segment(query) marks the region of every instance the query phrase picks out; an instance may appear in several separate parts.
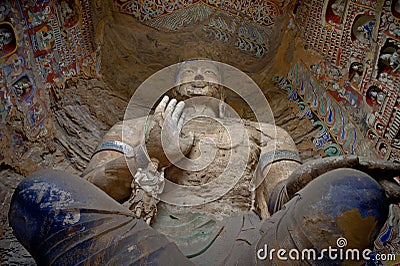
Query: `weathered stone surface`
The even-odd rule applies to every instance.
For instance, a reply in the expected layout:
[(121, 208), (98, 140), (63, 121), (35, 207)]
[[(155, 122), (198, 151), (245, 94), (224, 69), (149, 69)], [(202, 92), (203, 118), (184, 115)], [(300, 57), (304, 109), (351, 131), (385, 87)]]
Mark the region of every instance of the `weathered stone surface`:
[(298, 148), (300, 157), (304, 162), (312, 158), (317, 158), (322, 156), (316, 152), (314, 144), (312, 142), (312, 137), (315, 136), (316, 132), (319, 129), (314, 128), (311, 122), (306, 120), (299, 120), (296, 116), (295, 110), (293, 108), (289, 103), (287, 99), (287, 93), (282, 91), (277, 91), (275, 87), (274, 89), (267, 90), (266, 95), (274, 115), (276, 125), (280, 126), (284, 129), (290, 134)]
[[(114, 123), (123, 119), (124, 110), (127, 104), (126, 100), (117, 94), (103, 82), (95, 79), (89, 80), (68, 81), (65, 88), (54, 88), (53, 93), (52, 111), (54, 119), (54, 142), (63, 152), (66, 156), (67, 161), (79, 172), (83, 171), (89, 161), (91, 156), (102, 136)], [(52, 168), (59, 168), (55, 166)]]
[(13, 191), (18, 183), (23, 179), (23, 175), (27, 175), (38, 169), (58, 169), (67, 171), (71, 173), (80, 174), (86, 166), (102, 135), (109, 129), (111, 125), (122, 119), (128, 101), (117, 94), (103, 82), (95, 79), (80, 79), (74, 81), (70, 81), (62, 88), (53, 88), (51, 96), (52, 104), (50, 108), (52, 112), (53, 122), (52, 129), (48, 137), (33, 143), (30, 153), (29, 159), (16, 164), (13, 171), (9, 166), (1, 166), (0, 176), (1, 196), (5, 199), (0, 214), (2, 222), (0, 226), (1, 237), (0, 242), (0, 256), (4, 264), (29, 265), (34, 265), (33, 260), (12, 235), (11, 229), (8, 225), (7, 216), (9, 204)]

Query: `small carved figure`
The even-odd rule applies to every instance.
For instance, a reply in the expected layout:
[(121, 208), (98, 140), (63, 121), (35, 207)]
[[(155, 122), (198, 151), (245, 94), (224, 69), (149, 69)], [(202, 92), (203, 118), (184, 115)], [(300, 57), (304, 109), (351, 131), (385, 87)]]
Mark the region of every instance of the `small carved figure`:
[(340, 17), (342, 17), (343, 16), (346, 5), (346, 0), (336, 0), (332, 5), (332, 10), (334, 14)]
[(13, 39), (13, 34), (6, 29), (0, 29), (0, 51), (4, 49), (4, 46), (11, 43)]
[(354, 82), (358, 83), (360, 80), (363, 74), (363, 64), (362, 64), (358, 62), (354, 62), (356, 63), (352, 63), (349, 72), (349, 80), (350, 82)]
[(389, 62), (390, 67), (393, 69), (393, 72), (397, 72), (399, 70), (400, 66), (400, 49), (398, 49), (393, 52), (394, 53), (387, 53), (380, 56), (381, 59)]
[(362, 25), (357, 27), (357, 32), (361, 33), (364, 39), (369, 42), (372, 40), (372, 35), (375, 24), (375, 21), (372, 20)]

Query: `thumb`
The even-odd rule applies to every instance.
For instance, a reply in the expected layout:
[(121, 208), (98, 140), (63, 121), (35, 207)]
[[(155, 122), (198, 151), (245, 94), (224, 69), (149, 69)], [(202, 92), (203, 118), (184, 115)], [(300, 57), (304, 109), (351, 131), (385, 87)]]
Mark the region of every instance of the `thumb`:
[(186, 155), (191, 149), (194, 145), (195, 136), (194, 136), (193, 132), (189, 132), (189, 134), (184, 135), (180, 137), (180, 145), (182, 153)]

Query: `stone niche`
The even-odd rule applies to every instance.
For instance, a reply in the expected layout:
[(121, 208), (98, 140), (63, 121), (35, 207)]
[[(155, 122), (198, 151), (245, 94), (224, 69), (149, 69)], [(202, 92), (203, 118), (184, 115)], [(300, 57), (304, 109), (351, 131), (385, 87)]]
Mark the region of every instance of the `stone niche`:
[(332, 24), (342, 24), (342, 20), (345, 13), (347, 2), (346, 0), (329, 0), (327, 6), (325, 15), (325, 19), (327, 23)]
[(400, 19), (400, 1), (398, 0), (392, 0), (391, 8), (391, 12), (394, 18), (395, 17), (396, 19)]
[(388, 38), (383, 46), (380, 50), (378, 64), (378, 77), (383, 77), (387, 75), (395, 75), (398, 70), (400, 63), (400, 42), (391, 38)]
[(4, 22), (0, 22), (0, 58), (4, 58), (10, 55), (16, 51), (17, 47), (17, 40), (14, 27), (13, 27), (11, 23), (2, 21)]
[(363, 43), (370, 43), (372, 40), (373, 31), (376, 23), (375, 18), (369, 15), (366, 15), (362, 14), (357, 16), (356, 17), (352, 26), (351, 37), (353, 41), (358, 40)]

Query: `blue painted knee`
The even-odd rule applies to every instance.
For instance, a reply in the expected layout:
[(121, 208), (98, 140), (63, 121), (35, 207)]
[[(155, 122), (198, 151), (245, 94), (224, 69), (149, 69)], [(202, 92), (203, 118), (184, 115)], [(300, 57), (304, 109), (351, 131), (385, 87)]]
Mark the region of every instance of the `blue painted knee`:
[(340, 237), (346, 237), (349, 246), (359, 248), (366, 248), (371, 246), (376, 236), (386, 220), (388, 212), (388, 205), (384, 190), (375, 180), (368, 175), (360, 171), (352, 169), (338, 169), (329, 172), (321, 176), (312, 182), (298, 193), (303, 203), (294, 212), (295, 219), (304, 227), (304, 232), (307, 233), (309, 239), (320, 246), (326, 243), (332, 244), (332, 242), (325, 237), (321, 237), (321, 229), (325, 229), (334, 233), (330, 238), (336, 239)]
[[(124, 213), (126, 217), (133, 217), (127, 210), (109, 197), (101, 190), (79, 177), (61, 171), (47, 170), (43, 170), (30, 175), (21, 182), (16, 189), (13, 195), (10, 207), (9, 216), (9, 222), (14, 231), (15, 236), (32, 255), (39, 262), (49, 262), (49, 258), (58, 253), (56, 245), (52, 246), (50, 239), (54, 236), (54, 241), (57, 242), (58, 237), (63, 238), (67, 238), (69, 234), (78, 229), (75, 225), (85, 223), (94, 217), (90, 215), (80, 212), (83, 210), (101, 210), (105, 212), (116, 213)], [(93, 227), (96, 222), (94, 220), (91, 225)], [(67, 227), (72, 232), (68, 232)], [(82, 248), (86, 248), (83, 244)]]
[(60, 171), (47, 170), (37, 172), (31, 175), (18, 185), (13, 195), (9, 213), (9, 222), (14, 231), (16, 237), (31, 254), (39, 265), (75, 265), (83, 262), (95, 265), (100, 262), (106, 264), (159, 264), (163, 262), (174, 264), (184, 264), (189, 262), (178, 249), (175, 244), (170, 243), (165, 237), (154, 230), (143, 221), (135, 218), (133, 213), (119, 204), (94, 185), (76, 176)]
[(331, 171), (318, 177), (297, 193), (294, 198), (289, 201), (282, 210), (276, 213), (262, 225), (262, 231), (264, 235), (258, 243), (259, 247), (266, 243), (271, 248), (298, 249), (296, 250), (314, 249), (320, 252), (322, 249), (330, 247), (337, 248), (337, 240), (344, 237), (347, 242), (346, 247), (362, 250), (372, 247), (373, 241), (387, 218), (388, 205), (384, 190), (375, 180), (368, 175), (357, 170), (344, 168)]

